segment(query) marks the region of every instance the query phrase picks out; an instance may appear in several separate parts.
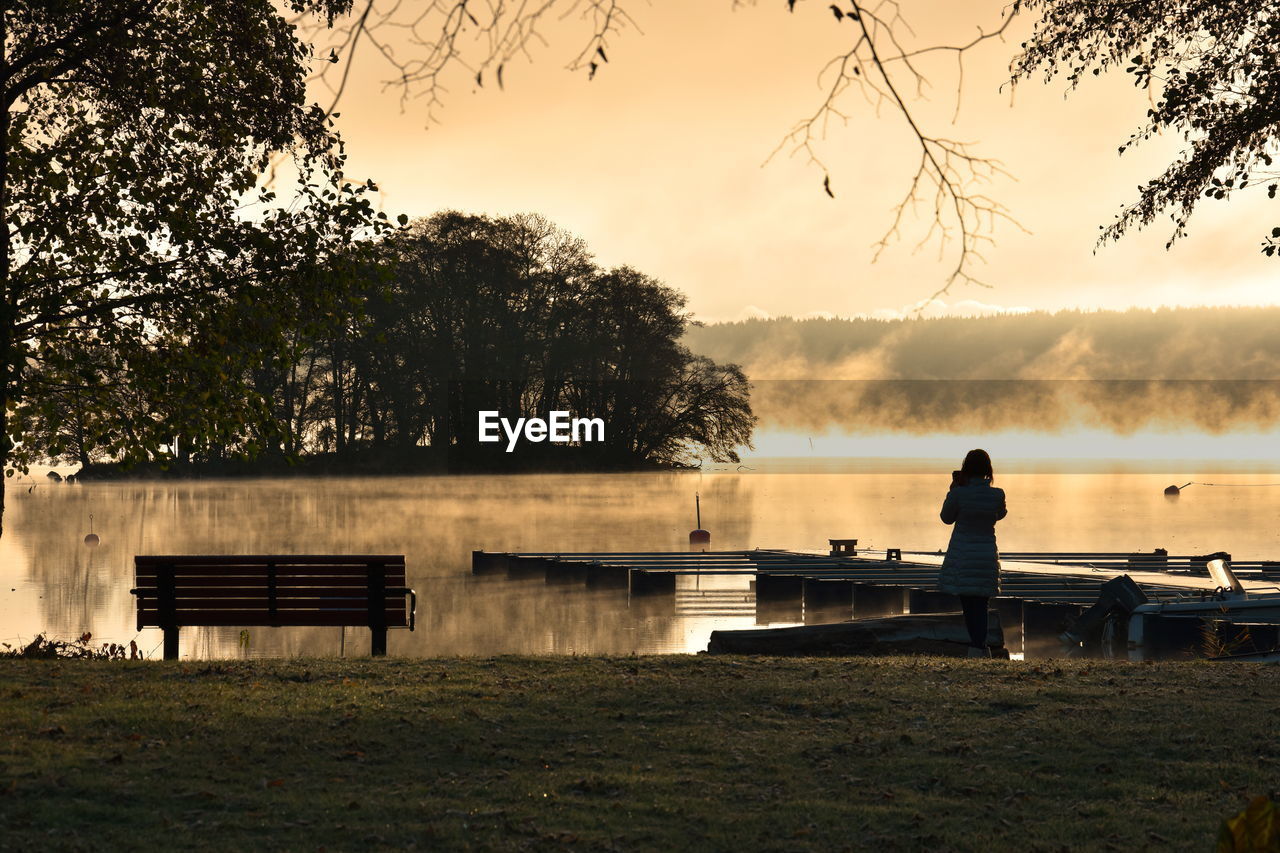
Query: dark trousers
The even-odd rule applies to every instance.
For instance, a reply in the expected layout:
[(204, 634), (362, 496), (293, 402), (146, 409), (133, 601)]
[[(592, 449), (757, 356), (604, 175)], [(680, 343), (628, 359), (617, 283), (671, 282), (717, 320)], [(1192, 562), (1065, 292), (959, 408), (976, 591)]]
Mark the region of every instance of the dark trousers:
[(972, 596), (962, 595), (960, 598), (967, 630), (970, 637), (970, 645), (974, 647), (986, 648), (987, 644), (988, 622), (988, 606), (989, 598), (984, 596)]

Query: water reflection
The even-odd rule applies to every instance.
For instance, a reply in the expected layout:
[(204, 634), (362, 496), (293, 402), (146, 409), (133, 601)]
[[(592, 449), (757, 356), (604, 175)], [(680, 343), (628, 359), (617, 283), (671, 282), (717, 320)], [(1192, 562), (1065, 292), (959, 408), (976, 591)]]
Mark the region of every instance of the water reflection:
[[(791, 473), (739, 472), (479, 477), (347, 478), (167, 483), (88, 483), (13, 490), (0, 549), (0, 639), (12, 643), (41, 631), (68, 638), (89, 630), (102, 641), (126, 642), (135, 637), (147, 652), (160, 645), (159, 631), (135, 632), (131, 558), (138, 553), (404, 553), (419, 605), (417, 632), (392, 631), (389, 651), (394, 655), (697, 651), (705, 646), (710, 630), (755, 625), (754, 599), (746, 578), (682, 577), (675, 600), (654, 608), (628, 608), (626, 593), (470, 575), (472, 549), (521, 551), (684, 550), (693, 525), (693, 493), (702, 493), (704, 522), (716, 549), (824, 547), (827, 538), (857, 536), (864, 547), (943, 548), (949, 531), (936, 519), (948, 474), (920, 473), (927, 465), (905, 471), (873, 467), (865, 473)], [(1001, 545), (1010, 550), (1148, 550), (1165, 546), (1172, 554), (1230, 550), (1239, 560), (1280, 558), (1280, 488), (1203, 488), (1170, 503), (1163, 494), (1171, 475), (1159, 473), (1026, 473), (1001, 475), (1011, 512), (1000, 528)], [(249, 649), (242, 649), (236, 628), (184, 629), (182, 654), (203, 657), (368, 654), (368, 630), (251, 628)], [(1239, 483), (1276, 481), (1275, 473), (1234, 473), (1217, 478)], [(101, 545), (85, 547), (90, 515)]]

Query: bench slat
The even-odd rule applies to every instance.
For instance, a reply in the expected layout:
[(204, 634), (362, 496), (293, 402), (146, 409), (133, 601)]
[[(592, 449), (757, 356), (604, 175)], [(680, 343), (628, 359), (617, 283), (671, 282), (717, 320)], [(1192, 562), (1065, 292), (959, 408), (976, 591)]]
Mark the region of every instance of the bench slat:
[[(369, 627), (367, 610), (347, 611), (283, 611), (273, 617), (265, 611), (249, 611), (205, 611), (189, 614), (175, 613), (174, 627), (217, 626), (271, 627), (341, 626)], [(140, 614), (139, 627), (163, 627), (156, 613)], [(388, 627), (398, 627), (404, 619), (402, 614), (393, 622)]]
[(196, 555), (135, 555), (135, 566), (160, 566), (164, 565), (185, 566), (214, 565), (261, 565), (272, 562), (291, 565), (324, 564), (355, 566), (366, 566), (372, 564), (396, 565), (405, 566), (404, 555), (220, 555), (216, 556)]
[[(265, 587), (269, 575), (186, 575), (174, 574), (174, 587)], [(326, 575), (302, 576), (285, 574), (276, 576), (275, 583), (286, 587), (350, 587), (354, 585), (369, 583), (369, 575)], [(154, 576), (140, 575), (133, 579), (139, 587), (154, 588), (161, 580)], [(404, 586), (404, 573), (388, 572), (386, 581), (390, 585)]]
[[(306, 578), (284, 577), (277, 579), (277, 588), (282, 592), (296, 590), (319, 589), (344, 589), (367, 588), (368, 580), (366, 575), (347, 577), (326, 577)], [(180, 577), (175, 579), (175, 588), (180, 596), (184, 590), (245, 589), (266, 589), (267, 578), (218, 577), (189, 579)], [(135, 585), (140, 589), (155, 590), (159, 586), (155, 578), (139, 580)], [(388, 575), (387, 582), (388, 586), (404, 586), (403, 577)]]
[[(264, 603), (248, 601), (219, 601), (210, 606), (204, 603), (194, 606), (188, 607), (179, 602), (174, 609), (175, 613), (191, 615), (206, 612), (256, 612), (269, 613), (269, 607)], [(313, 612), (330, 610), (339, 611), (359, 611), (367, 615), (369, 611), (367, 602), (324, 600), (302, 606), (277, 607), (277, 612)], [(405, 614), (405, 607), (398, 598), (383, 609), (385, 614), (396, 619)], [(161, 611), (156, 601), (152, 600), (143, 603), (138, 612), (148, 617), (154, 615), (158, 617)]]
[[(281, 602), (301, 598), (331, 597), (368, 599), (368, 588), (366, 582), (358, 585), (338, 586), (282, 586), (277, 589), (276, 599)], [(176, 600), (195, 598), (225, 599), (244, 598), (256, 598), (267, 600), (269, 591), (264, 587), (184, 587), (178, 586), (175, 591)], [(142, 596), (148, 598), (159, 598), (158, 591), (139, 590)], [(388, 591), (396, 588), (388, 584)]]
[[(222, 577), (266, 578), (268, 574), (267, 567), (212, 566), (186, 567), (179, 566), (172, 569), (175, 579), (189, 578)], [(277, 576), (305, 578), (310, 577), (331, 577), (336, 576), (367, 577), (369, 567), (332, 566), (301, 566), (277, 565), (276, 570)], [(157, 569), (139, 569), (134, 573), (138, 580), (158, 578)], [(403, 566), (385, 567), (387, 576), (404, 576), (405, 570)]]
[[(185, 598), (178, 598), (175, 602), (176, 609), (190, 611), (205, 609), (269, 609), (268, 599), (262, 595), (253, 597)], [(369, 597), (340, 597), (289, 598), (277, 600), (277, 610), (320, 609), (330, 608), (347, 609), (364, 608), (367, 612), (369, 605)], [(159, 609), (159, 599), (155, 597), (141, 597), (140, 605), (144, 610)], [(399, 601), (399, 597), (388, 596), (388, 603), (384, 609), (389, 613), (395, 608), (392, 601)]]
[[(178, 595), (206, 592), (212, 595), (235, 594), (240, 590), (262, 590), (264, 595), (268, 587), (267, 579), (250, 580), (229, 578), (221, 579), (175, 580), (173, 588)], [(276, 588), (280, 594), (292, 594), (301, 591), (324, 589), (350, 591), (367, 589), (369, 580), (365, 577), (355, 578), (319, 578), (302, 581), (295, 579), (277, 579)], [(160, 584), (153, 582), (135, 582), (135, 587), (148, 594), (157, 594)], [(385, 582), (388, 588), (405, 586), (404, 578), (388, 577)]]

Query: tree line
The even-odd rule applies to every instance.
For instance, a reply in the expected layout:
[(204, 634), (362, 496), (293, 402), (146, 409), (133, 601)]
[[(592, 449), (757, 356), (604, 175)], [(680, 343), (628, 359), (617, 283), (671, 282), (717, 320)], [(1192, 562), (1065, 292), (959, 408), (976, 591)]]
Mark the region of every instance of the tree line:
[(1280, 422), (1280, 344), (1274, 334), (1280, 315), (1278, 307), (1200, 307), (1151, 310), (1030, 312), (968, 318), (751, 320), (689, 328), (684, 341), (694, 351), (713, 358), (739, 361), (753, 381), (753, 406), (763, 428), (819, 433), (833, 428), (850, 432), (977, 433), (1016, 429), (1057, 432), (1077, 425), (1125, 435), (1144, 429), (1220, 434), (1233, 430), (1274, 430)]
[(1270, 380), (1280, 376), (1280, 342), (1274, 332), (1280, 321), (1280, 307), (1248, 306), (1009, 313), (983, 317), (804, 319), (759, 319), (691, 327), (683, 340), (696, 353), (741, 364), (753, 379), (950, 380), (1066, 379), (1121, 380)]
[[(290, 317), (283, 331), (256, 328), (265, 309), (254, 300), (230, 303), (194, 321), (184, 333), (130, 349), (109, 349), (93, 371), (84, 372), (85, 354), (72, 352), (32, 367), (30, 381), (41, 388), (41, 405), (24, 408), (23, 430), (36, 447), (63, 462), (87, 465), (110, 460), (214, 464), (253, 457), (262, 465), (312, 459), (349, 467), (501, 469), (524, 465), (606, 468), (737, 460), (737, 448), (750, 445), (753, 422), (747, 379), (739, 367), (694, 354), (680, 341), (690, 322), (682, 293), (628, 266), (605, 270), (595, 263), (585, 243), (537, 215), (487, 217), (445, 211), (377, 240), (351, 264), (345, 288), (336, 291), (328, 279), (310, 295), (265, 313)], [(477, 416), (487, 410), (513, 420), (563, 411), (604, 421), (604, 440), (565, 447), (525, 442), (510, 454), (505, 443), (480, 443)], [(215, 410), (229, 404), (245, 408), (237, 429)], [(199, 358), (169, 359), (174, 347), (199, 350)], [(281, 289), (280, 300), (301, 289)]]

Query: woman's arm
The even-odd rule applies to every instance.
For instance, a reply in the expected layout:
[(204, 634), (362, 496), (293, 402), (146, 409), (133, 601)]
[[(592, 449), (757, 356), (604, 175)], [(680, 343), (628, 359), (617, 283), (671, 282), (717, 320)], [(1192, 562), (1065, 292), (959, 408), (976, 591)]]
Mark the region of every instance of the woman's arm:
[(958, 501), (955, 490), (951, 488), (948, 492), (940, 513), (940, 517), (943, 523), (948, 524), (952, 524), (957, 520), (958, 514)]
[(1000, 495), (999, 508), (996, 517), (997, 522), (1007, 516), (1007, 510), (1005, 498), (1005, 493), (1000, 489)]

